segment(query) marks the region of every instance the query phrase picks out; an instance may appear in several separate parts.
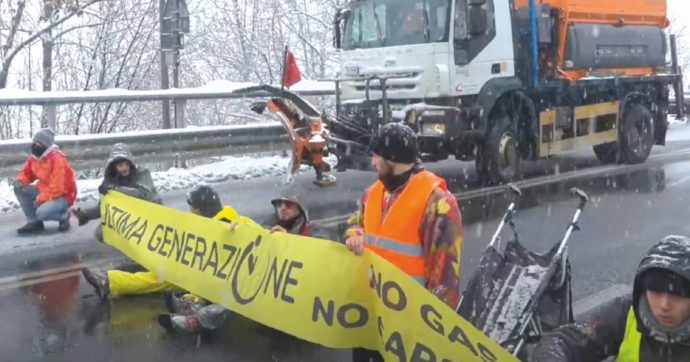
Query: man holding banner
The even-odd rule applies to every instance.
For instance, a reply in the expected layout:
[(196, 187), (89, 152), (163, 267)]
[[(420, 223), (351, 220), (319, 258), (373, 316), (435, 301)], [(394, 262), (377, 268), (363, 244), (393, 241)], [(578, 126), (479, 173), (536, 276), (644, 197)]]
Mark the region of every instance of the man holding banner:
[[(379, 133), (371, 140), (372, 165), (378, 175), (378, 180), (364, 192), (359, 211), (348, 221), (352, 226), (347, 232), (346, 246), (357, 255), (361, 255), (365, 248), (370, 250), (387, 260), (409, 275), (453, 309), (457, 307), (460, 291), (460, 256), (463, 228), (461, 214), (455, 197), (448, 191), (444, 180), (423, 168), (417, 160), (418, 149), (417, 136), (412, 129), (401, 123), (390, 123), (380, 128)], [(355, 349), (353, 353), (353, 361), (383, 361), (381, 355), (375, 351)]]

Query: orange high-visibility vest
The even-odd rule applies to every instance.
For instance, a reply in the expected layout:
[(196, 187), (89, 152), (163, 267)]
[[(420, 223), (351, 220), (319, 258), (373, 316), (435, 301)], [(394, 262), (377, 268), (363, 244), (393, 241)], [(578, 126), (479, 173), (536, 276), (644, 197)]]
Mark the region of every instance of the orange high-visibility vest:
[(364, 230), (367, 243), (366, 247), (392, 263), (412, 277), (422, 285), (426, 285), (426, 268), (422, 244), (419, 229), (426, 207), (427, 202), (434, 189), (438, 187), (447, 190), (445, 181), (428, 171), (422, 171), (412, 176), (402, 192), (389, 208), (387, 214), (383, 216), (384, 187), (381, 181), (377, 180), (371, 188), (364, 206)]

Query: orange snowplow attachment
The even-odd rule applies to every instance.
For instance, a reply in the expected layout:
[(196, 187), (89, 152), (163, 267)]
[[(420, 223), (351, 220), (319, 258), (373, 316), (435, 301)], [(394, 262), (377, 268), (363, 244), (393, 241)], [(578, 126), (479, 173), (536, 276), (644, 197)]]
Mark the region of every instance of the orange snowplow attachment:
[(296, 110), (294, 105), (288, 100), (280, 98), (273, 98), (267, 102), (267, 107), (281, 123), (286, 130), (292, 146), (292, 155), (289, 172), (292, 176), (299, 171), (301, 165), (307, 165), (315, 167), (322, 167), (324, 162), (323, 157), (327, 152), (327, 144), (328, 132), (324, 129), (322, 121), (320, 118), (309, 117), (302, 115)]

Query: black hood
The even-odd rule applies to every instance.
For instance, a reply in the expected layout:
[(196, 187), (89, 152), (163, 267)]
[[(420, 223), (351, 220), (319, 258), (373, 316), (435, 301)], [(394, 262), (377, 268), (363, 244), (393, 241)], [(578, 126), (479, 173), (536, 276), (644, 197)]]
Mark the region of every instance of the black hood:
[(633, 307), (638, 323), (638, 327), (643, 334), (649, 335), (657, 339), (665, 342), (676, 343), (690, 340), (690, 321), (688, 321), (682, 326), (676, 327), (673, 331), (663, 330), (656, 322), (646, 306), (646, 300), (642, 301), (641, 296), (643, 295), (642, 276), (645, 272), (654, 269), (660, 269), (674, 273), (690, 281), (690, 238), (683, 236), (668, 236), (654, 245), (640, 263), (636, 273), (633, 290)]
[(116, 164), (121, 161), (125, 161), (129, 162), (131, 170), (129, 179), (134, 179), (136, 174), (136, 167), (134, 163), (132, 153), (126, 145), (122, 143), (119, 143), (114, 145), (110, 153), (106, 166), (105, 170), (104, 177), (108, 182), (112, 182), (116, 180), (118, 176), (116, 168)]

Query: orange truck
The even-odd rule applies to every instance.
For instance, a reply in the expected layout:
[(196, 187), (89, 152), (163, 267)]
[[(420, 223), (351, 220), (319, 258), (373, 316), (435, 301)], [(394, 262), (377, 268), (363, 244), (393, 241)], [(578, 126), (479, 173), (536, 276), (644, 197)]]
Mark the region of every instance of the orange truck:
[(431, 161), (443, 160), (451, 156), (464, 161), (474, 160), (481, 180), (490, 184), (507, 182), (519, 177), (520, 163), (591, 148), (603, 163), (640, 163), (647, 159), (653, 146), (665, 144), (670, 90), (675, 87), (677, 96), (682, 97), (681, 74), (677, 65), (674, 42), (669, 42), (666, 32), (668, 25), (666, 0), (356, 0), (337, 12), (334, 21), (335, 43), (340, 55), (340, 76), (336, 83), (337, 117), (328, 118), (329, 150), (337, 156), (339, 169), (368, 167), (366, 142), (386, 122), (405, 122), (419, 134), (422, 160)]

